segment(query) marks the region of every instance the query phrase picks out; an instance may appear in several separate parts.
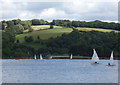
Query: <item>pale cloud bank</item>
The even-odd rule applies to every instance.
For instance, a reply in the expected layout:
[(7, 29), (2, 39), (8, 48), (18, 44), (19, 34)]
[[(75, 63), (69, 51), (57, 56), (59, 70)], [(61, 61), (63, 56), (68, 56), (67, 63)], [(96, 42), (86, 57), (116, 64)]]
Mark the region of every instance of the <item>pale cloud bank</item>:
[(31, 19), (36, 19), (34, 18), (49, 20), (49, 21), (55, 19), (68, 19), (73, 20), (90, 21), (98, 20), (107, 21), (117, 21), (118, 19), (118, 0), (105, 0), (107, 1), (99, 0), (65, 0), (58, 1), (50, 0), (49, 2), (46, 0), (44, 2), (39, 0), (40, 1), (35, 0), (33, 3), (33, 1), (29, 1), (29, 3), (27, 0), (23, 1), (22, 0), (18, 0), (18, 2), (13, 1), (15, 0), (10, 1), (6, 0), (7, 1), (3, 0), (5, 1), (0, 1), (3, 3), (0, 3), (0, 14), (2, 14), (0, 20), (12, 19), (16, 19), (19, 18), (24, 20)]

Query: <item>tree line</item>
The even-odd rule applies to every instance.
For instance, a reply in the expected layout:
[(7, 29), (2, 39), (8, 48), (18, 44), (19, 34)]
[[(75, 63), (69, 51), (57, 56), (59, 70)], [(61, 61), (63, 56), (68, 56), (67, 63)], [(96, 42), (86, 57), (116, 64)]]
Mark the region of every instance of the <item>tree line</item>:
[(31, 21), (30, 20), (22, 21), (19, 19), (14, 19), (16, 20), (3, 21), (2, 22), (2, 30), (6, 31), (11, 30), (13, 31), (11, 32), (14, 32), (16, 34), (22, 34), (24, 30), (29, 30), (30, 33), (32, 30), (31, 25)]
[(38, 19), (28, 20), (23, 21), (19, 19), (13, 19), (15, 20), (4, 21), (6, 20), (1, 21), (2, 23), (2, 30), (6, 31), (9, 30), (14, 30), (12, 31), (16, 34), (21, 34), (25, 31), (23, 30), (28, 30), (28, 32), (32, 32), (33, 30), (31, 26), (34, 25), (45, 25), (50, 24), (48, 22), (42, 19)]
[(32, 31), (31, 25), (50, 25), (51, 27), (52, 29), (53, 27), (51, 26), (55, 25), (58, 26), (70, 27), (72, 28), (77, 27), (81, 27), (96, 28), (109, 29), (116, 30), (120, 30), (120, 23), (108, 22), (103, 22), (98, 20), (89, 22), (83, 21), (77, 21), (63, 20), (54, 20), (51, 22), (46, 21), (42, 19), (35, 19), (23, 21), (19, 19), (15, 19), (13, 20), (5, 21), (4, 19), (2, 22), (2, 30), (6, 30), (7, 27), (7, 29), (11, 28), (13, 29), (15, 33), (19, 34), (23, 33), (24, 30), (29, 30), (29, 32), (33, 32)]
[(60, 26), (71, 27), (82, 27), (95, 28), (109, 29), (116, 30), (120, 30), (120, 23), (108, 22), (104, 22), (97, 20), (89, 22), (83, 21), (77, 21), (63, 20), (53, 20), (52, 23), (54, 25)]

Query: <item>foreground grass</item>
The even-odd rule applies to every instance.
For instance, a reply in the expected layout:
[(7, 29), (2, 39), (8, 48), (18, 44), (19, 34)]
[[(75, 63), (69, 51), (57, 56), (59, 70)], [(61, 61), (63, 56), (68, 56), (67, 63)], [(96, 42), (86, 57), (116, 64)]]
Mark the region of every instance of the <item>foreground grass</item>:
[(20, 42), (21, 43), (25, 42), (24, 39), (25, 36), (32, 36), (34, 40), (34, 41), (38, 39), (37, 38), (39, 35), (40, 39), (48, 39), (52, 37), (53, 38), (58, 37), (56, 36), (60, 36), (64, 33), (68, 33), (72, 32), (72, 28), (59, 28), (57, 29), (52, 29), (42, 30), (30, 32), (31, 33), (20, 34), (16, 36), (16, 40), (17, 38)]

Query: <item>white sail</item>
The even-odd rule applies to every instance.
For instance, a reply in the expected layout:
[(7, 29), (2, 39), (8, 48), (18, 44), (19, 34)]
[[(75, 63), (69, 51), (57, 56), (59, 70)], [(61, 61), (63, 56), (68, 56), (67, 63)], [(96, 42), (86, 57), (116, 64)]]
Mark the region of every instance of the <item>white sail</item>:
[(72, 59), (73, 55), (71, 53), (70, 59)]
[(41, 53), (40, 56), (41, 61), (43, 59)]
[(94, 48), (93, 51), (94, 52), (92, 57), (92, 61), (95, 62), (99, 62), (99, 58)]
[(110, 65), (113, 65), (113, 51), (111, 52), (110, 61)]
[(34, 59), (38, 59), (36, 57), (36, 53), (34, 56)]

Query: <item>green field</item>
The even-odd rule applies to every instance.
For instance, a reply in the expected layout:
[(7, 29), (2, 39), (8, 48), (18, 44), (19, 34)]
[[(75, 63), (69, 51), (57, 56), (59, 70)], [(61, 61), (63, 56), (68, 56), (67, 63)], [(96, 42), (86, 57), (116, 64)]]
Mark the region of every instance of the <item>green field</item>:
[(75, 28), (78, 29), (80, 31), (95, 31), (106, 32), (110, 32), (114, 31), (115, 32), (120, 32), (116, 30), (103, 29), (97, 28), (83, 28), (77, 27), (79, 28)]
[[(33, 30), (37, 30), (44, 29), (49, 29), (50, 27), (50, 25), (35, 25), (37, 26), (32, 26)], [(62, 28), (64, 27), (58, 26), (54, 26), (54, 28)]]
[[(22, 34), (16, 35), (16, 39), (18, 39), (20, 43), (24, 43), (25, 42), (24, 39), (25, 36), (32, 36), (34, 40), (37, 40), (38, 35), (41, 39), (47, 39), (53, 37), (54, 38), (63, 34), (64, 33), (68, 33), (72, 32), (72, 28), (67, 28), (60, 26), (54, 26), (54, 29), (47, 29), (51, 26), (47, 25), (36, 25), (38, 26), (33, 26), (31, 27), (35, 30), (32, 32), (28, 32), (30, 33), (26, 32)], [(110, 30), (105, 29), (93, 28), (82, 28), (78, 27), (80, 28), (75, 28), (78, 29), (80, 31), (94, 31), (92, 30), (97, 31), (106, 32), (110, 32), (115, 31), (113, 32), (118, 32), (120, 31)]]
[(35, 39), (33, 40), (36, 40), (38, 36), (42, 39), (47, 39), (53, 37), (54, 38), (63, 34), (64, 33), (70, 33), (72, 30), (72, 28), (59, 28), (55, 29), (51, 29), (41, 30), (35, 31), (28, 33), (20, 34), (16, 36), (16, 40), (17, 38), (20, 42), (21, 43), (25, 42), (24, 39), (25, 36), (31, 36)]

